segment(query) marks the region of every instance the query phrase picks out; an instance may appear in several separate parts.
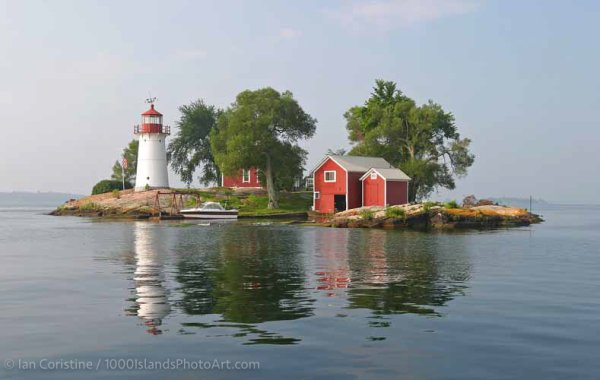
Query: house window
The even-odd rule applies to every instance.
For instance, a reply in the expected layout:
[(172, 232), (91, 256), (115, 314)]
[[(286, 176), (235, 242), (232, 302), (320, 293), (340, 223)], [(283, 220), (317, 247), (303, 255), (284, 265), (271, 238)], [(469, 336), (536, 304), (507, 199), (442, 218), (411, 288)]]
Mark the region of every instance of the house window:
[(320, 192), (316, 191), (315, 193), (314, 191), (314, 199), (320, 199)]
[(336, 182), (336, 171), (325, 171), (324, 174), (324, 182)]
[(250, 183), (250, 170), (248, 169), (243, 169), (242, 172), (242, 182), (245, 183)]
[(377, 178), (377, 173), (373, 172), (370, 175), (370, 179), (372, 180), (376, 180)]

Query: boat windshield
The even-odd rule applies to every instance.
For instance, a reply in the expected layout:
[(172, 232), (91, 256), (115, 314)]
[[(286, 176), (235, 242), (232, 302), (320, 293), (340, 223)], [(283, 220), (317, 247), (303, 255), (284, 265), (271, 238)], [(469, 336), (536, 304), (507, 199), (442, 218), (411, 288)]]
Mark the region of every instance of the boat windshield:
[(211, 202), (203, 205), (202, 209), (209, 210), (223, 210), (223, 207), (218, 203)]

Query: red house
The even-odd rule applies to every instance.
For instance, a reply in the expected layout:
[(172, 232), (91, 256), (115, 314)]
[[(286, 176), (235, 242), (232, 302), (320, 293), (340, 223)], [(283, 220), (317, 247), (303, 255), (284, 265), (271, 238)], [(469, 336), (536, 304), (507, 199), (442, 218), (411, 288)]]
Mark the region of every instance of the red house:
[[(396, 171), (402, 173), (405, 187), (397, 186), (392, 184), (389, 189), (381, 184), (380, 194), (382, 205), (408, 203), (407, 191), (409, 178), (398, 169), (394, 168), (385, 159), (378, 157), (344, 156), (328, 155), (320, 162), (312, 172), (314, 188), (313, 199), (313, 209), (318, 212), (330, 213), (363, 206), (363, 184), (362, 177), (373, 168), (384, 170), (394, 170), (394, 175), (386, 172), (388, 176), (396, 178), (400, 175)], [(398, 180), (386, 179), (384, 183), (391, 183)], [(370, 193), (375, 189), (369, 189)], [(402, 191), (406, 192), (404, 197)]]
[(262, 187), (258, 177), (258, 170), (255, 168), (251, 168), (249, 169), (241, 169), (237, 176), (226, 176), (222, 175), (221, 182), (221, 187), (237, 187), (258, 188)]
[(362, 199), (363, 206), (378, 206), (395, 205), (408, 203), (408, 184), (410, 179), (405, 173), (398, 169), (380, 169), (372, 168), (361, 177), (363, 198)]

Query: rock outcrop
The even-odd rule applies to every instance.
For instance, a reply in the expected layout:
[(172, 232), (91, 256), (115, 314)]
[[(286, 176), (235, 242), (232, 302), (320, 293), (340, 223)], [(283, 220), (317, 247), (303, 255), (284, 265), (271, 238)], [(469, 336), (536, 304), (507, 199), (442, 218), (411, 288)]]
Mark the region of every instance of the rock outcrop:
[(446, 208), (439, 204), (423, 203), (418, 204), (391, 206), (387, 208), (377, 207), (363, 207), (349, 210), (335, 214), (328, 223), (332, 226), (337, 227), (389, 228), (440, 229), (465, 228), (489, 228), (519, 226), (524, 226), (543, 221), (539, 216), (528, 212), (524, 209), (493, 205), (476, 206), (459, 208)]

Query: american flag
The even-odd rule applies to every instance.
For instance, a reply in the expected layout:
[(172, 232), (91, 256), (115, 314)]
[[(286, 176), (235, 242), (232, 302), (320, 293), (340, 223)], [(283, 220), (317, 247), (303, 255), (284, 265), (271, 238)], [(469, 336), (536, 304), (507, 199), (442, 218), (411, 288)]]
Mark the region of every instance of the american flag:
[(122, 161), (122, 165), (123, 169), (127, 169), (128, 167), (128, 160), (124, 157)]

